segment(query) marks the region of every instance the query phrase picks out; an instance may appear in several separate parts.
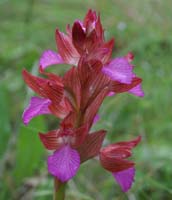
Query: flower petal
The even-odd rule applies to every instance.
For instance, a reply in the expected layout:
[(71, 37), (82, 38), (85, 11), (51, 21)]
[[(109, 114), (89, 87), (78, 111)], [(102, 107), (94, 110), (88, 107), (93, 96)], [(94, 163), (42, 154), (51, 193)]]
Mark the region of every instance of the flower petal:
[(115, 92), (109, 92), (107, 96), (109, 96), (110, 97), (115, 95)]
[(49, 78), (47, 79), (35, 76), (31, 74), (25, 70), (22, 71), (23, 78), (26, 84), (34, 91), (41, 96), (45, 98), (47, 98), (53, 101), (57, 104), (59, 104), (62, 99), (63, 95), (64, 88), (63, 87), (62, 80), (56, 75), (48, 74)]
[(138, 77), (133, 77), (132, 80), (131, 84), (126, 84), (115, 81), (112, 82), (112, 86), (111, 91), (115, 92), (116, 93), (121, 93), (126, 92), (130, 90), (135, 87), (142, 82), (142, 79)]
[(46, 93), (45, 95), (44, 87), (47, 83), (47, 79), (35, 76), (31, 74), (26, 70), (24, 69), (22, 72), (23, 78), (26, 84), (35, 92), (41, 96), (45, 98), (47, 98)]
[(83, 54), (84, 49), (85, 51), (84, 47), (84, 44), (86, 36), (85, 32), (82, 25), (79, 21), (75, 21), (75, 22), (72, 29), (72, 40), (75, 47), (79, 53)]
[(144, 97), (144, 91), (142, 89), (141, 84), (138, 84), (138, 85), (128, 91), (130, 93), (136, 96), (143, 97)]
[(137, 146), (141, 141), (142, 138), (139, 134), (139, 136), (132, 140), (128, 141), (118, 142), (110, 145), (108, 146), (112, 146), (116, 148), (117, 147), (124, 147), (131, 148), (131, 149)]
[(93, 59), (101, 60), (101, 61), (103, 64), (104, 65), (108, 63), (110, 59), (112, 54), (112, 50), (114, 45), (114, 39), (111, 39), (111, 40), (106, 43), (105, 43), (99, 48), (95, 51), (92, 52), (90, 56)]
[(66, 72), (63, 79), (64, 83), (65, 90), (67, 98), (68, 98), (71, 103), (71, 104), (74, 108), (79, 109), (80, 105), (81, 97), (81, 87), (78, 71), (76, 67), (72, 67), (71, 69)]
[(116, 155), (113, 157), (115, 158), (108, 158), (105, 154), (104, 156), (101, 152), (100, 156), (101, 166), (102, 164), (103, 168), (111, 172), (118, 172), (124, 170), (125, 170), (134, 166), (135, 164), (135, 163), (129, 160), (122, 159), (118, 158), (115, 157)]
[(63, 144), (63, 140), (60, 136), (60, 130), (58, 129), (59, 130), (54, 130), (50, 131), (45, 134), (43, 133), (39, 133), (39, 136), (41, 141), (46, 149), (51, 150), (56, 150), (60, 148)]
[(71, 179), (77, 172), (80, 166), (80, 157), (77, 151), (73, 149), (68, 145), (65, 145), (67, 146), (63, 146), (60, 150), (55, 151), (54, 154), (48, 157), (48, 161), (47, 162), (48, 166), (48, 170), (53, 176), (57, 177), (60, 181), (65, 182)]
[(57, 101), (52, 101), (52, 103), (49, 107), (49, 108), (53, 114), (57, 116), (58, 118), (62, 119), (66, 117), (69, 113), (71, 110), (71, 106), (67, 98), (65, 96), (58, 105), (56, 102)]
[(109, 64), (103, 67), (102, 71), (107, 75), (113, 80), (120, 81), (118, 82), (129, 84), (131, 83), (133, 75), (132, 70), (133, 69), (132, 65), (130, 65), (126, 58), (120, 57), (118, 58), (116, 58), (112, 60)]
[(101, 22), (100, 16), (99, 14), (95, 23), (95, 27), (97, 36), (98, 36), (99, 40), (104, 41), (104, 32)]
[(100, 119), (100, 115), (96, 114), (94, 118), (93, 123), (96, 124)]
[(127, 192), (131, 187), (134, 181), (135, 171), (135, 167), (134, 169), (133, 167), (119, 172), (112, 173), (117, 182), (121, 187), (123, 192)]
[(88, 133), (88, 128), (87, 124), (84, 124), (84, 125), (76, 129), (74, 135), (74, 139), (75, 137), (74, 142), (71, 143), (72, 147), (76, 148), (80, 146), (82, 146), (82, 144), (85, 140), (86, 136)]
[(48, 106), (52, 103), (51, 102), (49, 99), (37, 97), (32, 97), (30, 101), (29, 106), (25, 109), (23, 114), (22, 117), (24, 124), (27, 125), (33, 117), (35, 117), (39, 115), (45, 114), (49, 114), (51, 113), (49, 109), (48, 110)]
[[(86, 28), (87, 33), (88, 35), (95, 29), (97, 18), (96, 12), (91, 10), (90, 8), (86, 15), (84, 19), (83, 24)], [(99, 21), (99, 26), (101, 26), (100, 19)], [(101, 28), (102, 30), (102, 27)]]
[(141, 136), (139, 136), (133, 140), (129, 141), (120, 142), (108, 145), (108, 146), (101, 149), (100, 153), (100, 157), (101, 165), (107, 170), (114, 173), (115, 172), (117, 172), (125, 170), (130, 168), (134, 166), (135, 163), (132, 161), (126, 159), (132, 155), (132, 150), (135, 146), (139, 145), (138, 144), (141, 140)]
[(100, 149), (102, 145), (104, 138), (106, 134), (106, 131), (102, 130), (92, 133), (88, 134), (85, 139), (82, 145), (77, 149), (80, 155), (81, 161), (81, 162), (85, 162), (85, 161), (98, 155), (100, 151)]
[(51, 65), (60, 64), (64, 63), (64, 62), (60, 55), (55, 52), (51, 50), (48, 50), (44, 51), (39, 61), (39, 65), (42, 70), (43, 70), (49, 66)]
[(65, 34), (61, 32), (57, 29), (56, 32), (56, 40), (59, 53), (63, 59), (65, 63), (75, 65), (77, 65), (79, 60), (80, 56), (73, 44), (72, 42), (72, 38), (71, 38), (67, 35), (65, 35)]
[(104, 99), (107, 96), (108, 92), (108, 88), (104, 88), (97, 96), (96, 98), (92, 100), (92, 102), (88, 106), (85, 113), (84, 120), (83, 119), (84, 123), (88, 123), (89, 125), (90, 128), (94, 120), (94, 116), (95, 118), (97, 111), (98, 113), (98, 110)]
[(90, 125), (89, 126), (91, 125), (98, 110), (103, 100), (110, 91), (111, 89), (112, 88), (106, 86), (111, 83), (111, 81), (107, 76), (103, 74), (101, 70), (102, 66), (101, 62), (96, 60), (92, 60), (92, 61), (80, 63), (79, 67), (78, 69), (81, 82), (82, 92), (84, 98), (81, 99), (81, 105), (85, 108), (86, 112), (84, 117), (83, 122), (86, 123), (89, 121)]
[(86, 50), (88, 53), (89, 55), (90, 53), (91, 52), (96, 51), (96, 49), (100, 44), (97, 37), (96, 30), (93, 30), (86, 38), (85, 42), (85, 46)]
[(129, 52), (125, 57), (129, 63), (133, 61), (134, 57), (134, 54), (131, 52)]

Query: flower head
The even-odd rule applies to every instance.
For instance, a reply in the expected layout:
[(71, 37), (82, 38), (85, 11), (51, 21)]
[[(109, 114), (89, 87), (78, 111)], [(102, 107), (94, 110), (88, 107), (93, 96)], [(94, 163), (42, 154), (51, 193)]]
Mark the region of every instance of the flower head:
[(127, 142), (120, 142), (108, 145), (108, 146), (101, 149), (100, 152), (100, 160), (103, 167), (104, 168), (110, 172), (111, 172), (114, 177), (116, 180), (120, 185), (123, 191), (126, 192), (131, 186), (134, 180), (135, 171), (134, 167), (135, 163), (132, 161), (125, 159), (132, 155), (131, 150), (140, 142), (141, 138), (140, 136), (135, 139)]
[(112, 39), (108, 42), (104, 42), (104, 32), (101, 23), (100, 18), (95, 11), (89, 10), (85, 17), (83, 21), (76, 20), (73, 25), (71, 29), (69, 24), (66, 29), (67, 34), (60, 32), (58, 28), (56, 31), (56, 41), (57, 45), (58, 53), (50, 50), (44, 51), (39, 61), (40, 69), (44, 70), (46, 68), (51, 65), (64, 63), (73, 65), (77, 66), (81, 57), (85, 57), (88, 60), (96, 59), (101, 60), (102, 63), (105, 64), (109, 62), (111, 56), (114, 43), (114, 40)]
[[(60, 181), (65, 182), (71, 179), (77, 172), (81, 164), (87, 160), (99, 155), (102, 167), (111, 172), (121, 187), (123, 191), (127, 191), (131, 186), (134, 179), (135, 170), (133, 162), (126, 159), (131, 156), (131, 150), (140, 142), (140, 137), (128, 142), (121, 142), (109, 145), (107, 147), (101, 148), (106, 133), (105, 129), (94, 132), (91, 131), (91, 127), (95, 123), (97, 118), (99, 118), (98, 111), (103, 101), (107, 96), (125, 92), (131, 93), (137, 96), (143, 96), (144, 94), (141, 88), (141, 84), (142, 80), (133, 73), (133, 66), (131, 63), (134, 57), (132, 53), (129, 53), (125, 56), (111, 59), (111, 56), (114, 43), (113, 39), (106, 43), (104, 37), (104, 33), (101, 22), (95, 11), (89, 10), (83, 21), (76, 20), (71, 29), (69, 24), (66, 29), (66, 34), (56, 30), (56, 40), (58, 52), (50, 50), (44, 51), (39, 61), (39, 71), (43, 77), (39, 77), (32, 75), (23, 69), (23, 78), (26, 83), (38, 96), (32, 97), (28, 106), (24, 111), (23, 116), (23, 122), (27, 125), (31, 119), (39, 115), (46, 114), (51, 114), (61, 120), (59, 128), (50, 131), (46, 133), (39, 133), (40, 139), (46, 149), (53, 151), (52, 155), (49, 156), (47, 161), (48, 171)], [(46, 72), (46, 68), (50, 66), (64, 63), (73, 66), (61, 77), (53, 73)]]

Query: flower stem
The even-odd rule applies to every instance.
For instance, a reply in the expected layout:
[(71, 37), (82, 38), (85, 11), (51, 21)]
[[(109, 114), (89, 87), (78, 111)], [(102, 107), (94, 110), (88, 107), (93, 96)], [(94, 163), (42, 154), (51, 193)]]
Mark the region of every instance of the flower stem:
[(55, 177), (54, 182), (54, 195), (53, 200), (65, 200), (65, 189), (66, 183), (67, 182), (63, 183), (57, 179)]

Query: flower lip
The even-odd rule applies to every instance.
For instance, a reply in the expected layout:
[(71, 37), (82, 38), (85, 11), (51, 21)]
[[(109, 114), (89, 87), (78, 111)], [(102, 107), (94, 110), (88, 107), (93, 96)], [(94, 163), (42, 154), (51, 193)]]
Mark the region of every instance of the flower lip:
[(63, 64), (64, 62), (60, 55), (57, 53), (51, 50), (47, 50), (43, 52), (39, 61), (40, 70), (42, 70), (42, 71), (51, 65), (59, 64)]
[(113, 59), (111, 62), (103, 67), (102, 72), (109, 76), (112, 80), (117, 81), (119, 81), (121, 83), (130, 84), (132, 80), (133, 76), (133, 74), (132, 69), (133, 69), (132, 65), (128, 62), (126, 58), (120, 57)]
[(28, 106), (29, 107), (26, 107), (23, 113), (22, 118), (25, 125), (29, 125), (28, 124), (32, 118), (33, 118), (39, 115), (46, 114), (51, 114), (51, 112), (48, 107), (51, 103), (51, 101), (49, 99), (45, 98), (36, 97), (32, 97)]
[(123, 170), (119, 172), (112, 173), (112, 174), (117, 182), (120, 186), (123, 192), (127, 192), (131, 187), (134, 181), (135, 172), (135, 168), (133, 167), (130, 168), (125, 170)]
[(79, 154), (76, 150), (71, 148), (69, 145), (66, 145), (55, 151), (53, 155), (49, 156), (47, 162), (48, 167), (48, 171), (54, 176), (58, 178), (60, 181), (65, 182), (71, 179), (77, 172), (80, 166), (80, 158)]

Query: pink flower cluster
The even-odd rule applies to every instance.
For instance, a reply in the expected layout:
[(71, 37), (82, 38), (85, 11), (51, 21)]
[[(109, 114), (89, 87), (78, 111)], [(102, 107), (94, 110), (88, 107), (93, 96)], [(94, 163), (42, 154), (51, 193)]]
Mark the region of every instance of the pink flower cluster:
[[(47, 50), (43, 52), (39, 62), (39, 71), (42, 77), (38, 77), (31, 74), (23, 69), (23, 77), (26, 83), (38, 96), (32, 97), (28, 106), (24, 111), (23, 116), (23, 121), (26, 126), (31, 119), (39, 115), (46, 114), (50, 114), (61, 119), (60, 126), (58, 129), (50, 131), (46, 133), (39, 133), (40, 139), (46, 149), (54, 151), (48, 158), (47, 163), (49, 173), (62, 182), (66, 182), (75, 176), (81, 164), (87, 160), (99, 155), (100, 164), (103, 168), (111, 173), (124, 192), (128, 191), (132, 184), (134, 179), (135, 171), (134, 167), (135, 163), (127, 158), (132, 155), (132, 150), (141, 140), (140, 136), (131, 141), (114, 143), (102, 148), (102, 144), (107, 131), (101, 130), (95, 132), (91, 132), (92, 125), (97, 122), (98, 115), (98, 111), (104, 99), (108, 96), (112, 96), (119, 93), (128, 92), (140, 97), (144, 96), (141, 86), (141, 78), (137, 77), (133, 72), (133, 66), (131, 63), (134, 57), (132, 53), (129, 53), (125, 56), (112, 59), (111, 56), (114, 43), (113, 39), (107, 42), (104, 40), (104, 31), (101, 24), (100, 16), (97, 16), (95, 11), (89, 10), (83, 21), (76, 20), (71, 28), (68, 24), (66, 30), (66, 34), (56, 30), (56, 40), (58, 52)], [(61, 77), (53, 73), (47, 72), (46, 68), (52, 65), (62, 64), (65, 63), (73, 66)]]

